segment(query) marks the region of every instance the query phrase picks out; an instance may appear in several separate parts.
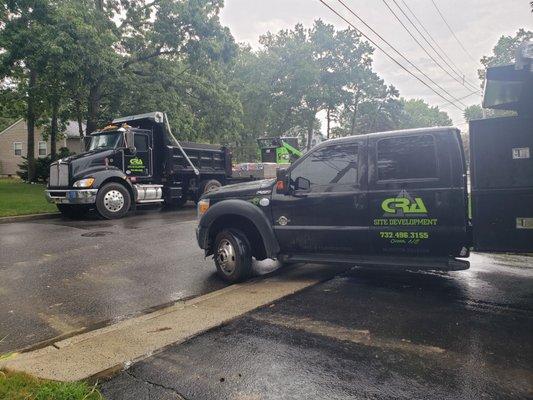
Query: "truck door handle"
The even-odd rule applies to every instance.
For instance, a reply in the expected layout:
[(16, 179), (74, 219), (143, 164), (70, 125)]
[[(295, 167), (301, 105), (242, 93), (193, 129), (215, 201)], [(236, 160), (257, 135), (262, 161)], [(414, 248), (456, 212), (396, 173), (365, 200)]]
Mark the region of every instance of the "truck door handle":
[(354, 195), (354, 207), (359, 210), (366, 208), (364, 202), (366, 198), (366, 194), (360, 193), (362, 194), (358, 194)]

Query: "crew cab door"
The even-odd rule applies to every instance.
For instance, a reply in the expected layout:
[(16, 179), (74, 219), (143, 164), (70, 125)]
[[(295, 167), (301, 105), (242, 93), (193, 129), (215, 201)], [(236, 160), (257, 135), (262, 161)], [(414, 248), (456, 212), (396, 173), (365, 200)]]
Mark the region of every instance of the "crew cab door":
[(374, 254), (418, 255), (435, 256), (458, 256), (468, 244), (466, 182), (464, 172), (464, 159), (458, 131), (448, 130), (400, 134), (396, 133), (389, 136), (371, 136), (368, 146), (370, 166), (369, 185), (370, 238)]
[(136, 150), (134, 154), (129, 154), (127, 150), (125, 156), (125, 171), (128, 176), (134, 176), (142, 178), (148, 178), (152, 176), (153, 172), (151, 136), (148, 133), (134, 132), (134, 145)]
[(368, 247), (368, 223), (366, 189), (366, 139), (361, 139), (334, 143), (317, 148), (295, 163), (289, 172), (291, 188), (287, 194), (279, 194), (274, 190), (272, 201), (272, 223), (282, 251), (288, 254), (317, 253), (364, 253)]

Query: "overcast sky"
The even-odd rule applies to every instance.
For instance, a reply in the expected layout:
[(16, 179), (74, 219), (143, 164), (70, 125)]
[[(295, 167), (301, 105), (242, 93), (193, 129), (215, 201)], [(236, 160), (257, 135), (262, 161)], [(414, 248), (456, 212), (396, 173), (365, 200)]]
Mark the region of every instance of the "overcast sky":
[[(440, 17), (431, 0), (403, 0), (410, 7), (440, 45), (470, 81), (478, 84), (477, 71), (480, 65), (478, 61), (482, 56), (490, 54), (496, 42), (501, 35), (513, 35), (520, 27), (533, 29), (533, 15), (528, 0), (434, 0), (449, 24), (474, 60), (463, 51)], [(229, 27), (238, 42), (246, 42), (255, 47), (259, 46), (258, 37), (268, 31), (273, 32), (292, 27), (299, 22), (310, 27), (315, 19), (320, 19), (333, 24), (339, 29), (347, 28), (347, 24), (335, 15), (317, 0), (227, 0), (221, 16), (222, 23)], [(402, 27), (386, 7), (383, 0), (343, 0), (373, 28), (456, 98), (463, 98), (469, 91), (438, 68)], [(392, 84), (398, 88), (402, 96), (422, 98), (434, 106), (446, 103), (414, 78), (391, 62), (384, 54), (376, 50), (374, 58), (374, 68), (387, 84)], [(461, 111), (448, 104), (441, 107), (452, 117), (454, 124), (458, 125), (464, 122)], [(344, 9), (342, 13), (357, 27), (367, 32), (363, 25)], [(467, 105), (480, 104), (480, 97), (474, 95), (462, 101)], [(340, 12), (343, 8), (337, 0), (325, 0)], [(393, 0), (386, 0), (390, 5), (394, 5)], [(402, 5), (402, 0), (395, 0), (398, 4)], [(394, 10), (401, 16), (400, 11)]]

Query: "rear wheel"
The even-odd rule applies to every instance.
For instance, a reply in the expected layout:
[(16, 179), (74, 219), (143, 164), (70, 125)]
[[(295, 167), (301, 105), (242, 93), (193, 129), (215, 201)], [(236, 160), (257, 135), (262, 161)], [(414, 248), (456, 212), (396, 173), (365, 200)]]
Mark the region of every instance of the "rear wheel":
[(76, 219), (84, 217), (88, 211), (88, 206), (84, 205), (59, 204), (57, 204), (57, 207), (60, 213), (64, 216), (70, 219)]
[(240, 282), (250, 278), (252, 271), (252, 256), (250, 244), (243, 233), (237, 230), (232, 229), (230, 230), (224, 230), (217, 235), (215, 240), (214, 257), (218, 275), (224, 280), (231, 283)]
[(129, 191), (121, 184), (113, 182), (106, 184), (98, 190), (96, 202), (96, 207), (99, 214), (106, 219), (116, 219), (124, 217), (129, 211), (131, 204), (131, 197)]
[(213, 179), (211, 180), (207, 180), (200, 182), (198, 189), (196, 200), (196, 202), (200, 199), (202, 195), (209, 192), (222, 186), (222, 184), (217, 180)]

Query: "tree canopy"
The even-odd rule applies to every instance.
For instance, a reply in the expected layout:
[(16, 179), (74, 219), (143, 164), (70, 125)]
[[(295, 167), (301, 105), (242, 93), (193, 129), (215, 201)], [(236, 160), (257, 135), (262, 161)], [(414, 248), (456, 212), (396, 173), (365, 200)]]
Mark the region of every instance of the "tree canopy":
[(180, 139), (229, 144), (239, 149), (238, 158), (251, 161), (257, 154), (255, 140), (260, 136), (299, 135), (303, 144), (309, 146), (321, 128), (321, 120), (325, 119), (326, 138), (399, 128), (451, 124), (450, 118), (444, 112), (419, 100), (402, 99), (397, 88), (383, 80), (372, 67), (373, 49), (354, 29), (338, 30), (318, 19), (310, 28), (299, 24), (293, 28), (263, 35), (258, 49), (236, 44), (231, 32), (220, 23), (219, 14), (224, 2), (219, 0), (10, 0), (0, 3), (0, 127), (6, 126), (16, 118), (24, 117), (28, 123), (28, 172), (30, 180), (35, 126), (42, 125), (54, 144), (67, 120), (77, 120), (80, 133), (89, 133), (116, 116), (160, 110), (167, 112), (174, 132)]

